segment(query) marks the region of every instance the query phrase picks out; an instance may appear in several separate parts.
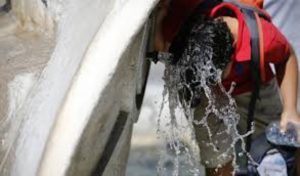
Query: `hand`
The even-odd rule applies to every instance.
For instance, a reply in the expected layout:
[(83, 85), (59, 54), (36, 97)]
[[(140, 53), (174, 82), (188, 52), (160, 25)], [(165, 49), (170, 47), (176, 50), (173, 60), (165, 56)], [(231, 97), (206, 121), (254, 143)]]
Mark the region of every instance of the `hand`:
[[(288, 129), (287, 128), (288, 123), (292, 123), (296, 126), (300, 127), (300, 116), (296, 110), (294, 111), (286, 111), (281, 114), (280, 127), (282, 132), (284, 132)], [(300, 131), (297, 132), (300, 134)]]

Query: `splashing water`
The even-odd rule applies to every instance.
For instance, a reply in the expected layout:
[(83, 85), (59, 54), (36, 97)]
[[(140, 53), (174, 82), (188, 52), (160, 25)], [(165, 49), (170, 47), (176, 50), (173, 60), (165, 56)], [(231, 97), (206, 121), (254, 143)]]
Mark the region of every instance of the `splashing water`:
[[(232, 162), (235, 172), (238, 167), (236, 162), (238, 156), (245, 154), (253, 161), (251, 157), (246, 151), (244, 138), (253, 133), (254, 129), (244, 134), (240, 134), (237, 127), (239, 122), (240, 117), (237, 111), (237, 106), (235, 101), (231, 95), (234, 89), (235, 84), (234, 82), (228, 92), (222, 85), (222, 69), (217, 69), (212, 60), (212, 54), (207, 53), (203, 55), (198, 48), (189, 46), (184, 52), (182, 58), (177, 64), (171, 65), (166, 65), (164, 76), (165, 85), (163, 95), (163, 102), (161, 108), (162, 112), (168, 99), (168, 107), (169, 113), (166, 117), (168, 122), (165, 125), (165, 129), (161, 129), (161, 113), (158, 122), (158, 134), (164, 137), (171, 150), (175, 152), (173, 160), (174, 168), (172, 175), (175, 176), (179, 175), (182, 155), (186, 156), (187, 161), (190, 165), (189, 174), (195, 175), (199, 175), (197, 160), (198, 155), (192, 152), (187, 145), (181, 145), (182, 137), (183, 134), (189, 135), (189, 138), (194, 142), (196, 141), (194, 128), (205, 128), (208, 134), (209, 140), (206, 144), (212, 146), (215, 152), (219, 150), (212, 138), (213, 135), (208, 122), (208, 118), (216, 118), (224, 124), (226, 130), (217, 133), (226, 134), (230, 137), (231, 145), (220, 155), (218, 159), (228, 156), (233, 156)], [(196, 119), (194, 115), (195, 107), (204, 103), (205, 105), (205, 112), (201, 120)], [(165, 169), (161, 158), (158, 169), (158, 175), (165, 175)], [(242, 152), (237, 155), (234, 148), (239, 141), (241, 145)], [(188, 123), (181, 123), (185, 120)]]

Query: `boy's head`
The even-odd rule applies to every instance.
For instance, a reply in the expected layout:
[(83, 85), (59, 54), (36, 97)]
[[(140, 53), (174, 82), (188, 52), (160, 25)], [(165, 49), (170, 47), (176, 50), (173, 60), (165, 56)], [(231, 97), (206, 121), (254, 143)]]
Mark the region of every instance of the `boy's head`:
[(205, 60), (212, 60), (216, 68), (223, 70), (227, 64), (231, 59), (233, 52), (233, 38), (229, 28), (225, 22), (220, 19), (215, 19), (207, 17), (197, 15), (195, 16), (191, 16), (183, 26), (175, 38), (170, 47), (170, 51), (174, 56), (174, 62), (187, 61), (191, 56), (195, 59), (190, 60), (190, 62), (197, 62), (198, 59)]
[(233, 52), (233, 37), (226, 23), (220, 19), (214, 19), (193, 14), (183, 26), (171, 44), (170, 51), (174, 56), (174, 63), (178, 68), (182, 86), (183, 90), (181, 91), (187, 100), (192, 100), (192, 105), (196, 103), (200, 98), (202, 90), (205, 86), (213, 86), (220, 80), (222, 71), (231, 60)]

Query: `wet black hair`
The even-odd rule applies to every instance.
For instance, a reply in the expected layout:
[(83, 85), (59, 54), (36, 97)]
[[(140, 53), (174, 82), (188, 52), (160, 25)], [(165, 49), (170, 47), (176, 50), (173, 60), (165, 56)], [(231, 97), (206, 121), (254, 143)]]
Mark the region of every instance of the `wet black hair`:
[(185, 50), (192, 52), (194, 48), (187, 48), (192, 46), (197, 46), (201, 50), (198, 54), (204, 55), (199, 58), (207, 56), (204, 56), (212, 54), (212, 58), (213, 62), (217, 68), (224, 69), (227, 64), (230, 60), (233, 53), (233, 38), (231, 33), (226, 23), (221, 19), (215, 19), (203, 16), (191, 16), (183, 26), (171, 44), (169, 51), (174, 55), (174, 65), (180, 60), (187, 58), (182, 57)]
[(181, 79), (181, 81), (186, 87), (179, 91), (179, 96), (188, 101), (192, 100), (192, 106), (196, 106), (200, 102), (201, 88), (200, 84), (202, 68), (199, 68), (199, 65), (207, 65), (207, 63), (213, 65), (210, 69), (208, 75), (206, 72), (206, 85), (215, 85), (217, 82), (217, 70), (223, 70), (230, 61), (234, 50), (233, 45), (233, 37), (230, 30), (225, 22), (220, 18), (216, 19), (199, 15), (196, 10), (188, 19), (184, 24), (172, 43), (169, 50), (174, 56), (173, 64), (183, 68), (179, 72)]

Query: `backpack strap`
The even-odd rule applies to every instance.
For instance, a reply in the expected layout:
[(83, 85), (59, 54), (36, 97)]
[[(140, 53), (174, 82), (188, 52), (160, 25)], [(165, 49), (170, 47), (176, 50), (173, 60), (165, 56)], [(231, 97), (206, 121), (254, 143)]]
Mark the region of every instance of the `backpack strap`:
[[(258, 23), (256, 15), (256, 12), (249, 9), (243, 9), (242, 7), (241, 11), (245, 16), (245, 20), (250, 32), (251, 41), (251, 57), (250, 66), (251, 74), (253, 81), (254, 85), (251, 97), (248, 108), (248, 110), (247, 131), (251, 130), (253, 122), (254, 122), (254, 114), (255, 110), (256, 102), (259, 97), (259, 91), (261, 82), (260, 75), (260, 47), (259, 45), (260, 43)], [(251, 147), (251, 136), (250, 134), (247, 138), (246, 148), (247, 152), (249, 152)]]
[(246, 9), (254, 12), (258, 14), (258, 16), (263, 18), (268, 21), (271, 21), (271, 17), (264, 11), (263, 10), (258, 8), (254, 6), (246, 5), (248, 4), (241, 3), (236, 0), (226, 0), (224, 1), (229, 2), (235, 5), (241, 9)]
[[(259, 17), (258, 10), (254, 10), (257, 8), (248, 7), (234, 1), (234, 5), (237, 5), (240, 9), (241, 11), (244, 15), (246, 24), (247, 24), (250, 34), (251, 54), (251, 58), (250, 65), (251, 75), (253, 82), (253, 88), (250, 101), (248, 107), (247, 131), (250, 131), (254, 122), (254, 116), (256, 107), (256, 103), (259, 98), (259, 94), (261, 81), (261, 68), (264, 67), (263, 53), (263, 43), (262, 30)], [(252, 139), (252, 135), (249, 135), (246, 139), (246, 151), (250, 154)], [(246, 174), (249, 175), (250, 173)]]

